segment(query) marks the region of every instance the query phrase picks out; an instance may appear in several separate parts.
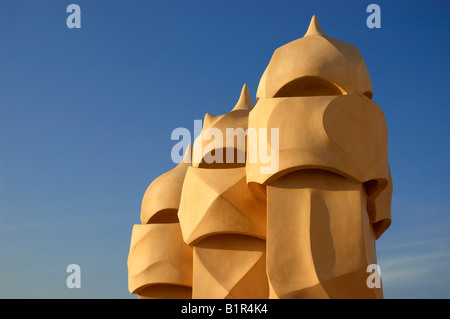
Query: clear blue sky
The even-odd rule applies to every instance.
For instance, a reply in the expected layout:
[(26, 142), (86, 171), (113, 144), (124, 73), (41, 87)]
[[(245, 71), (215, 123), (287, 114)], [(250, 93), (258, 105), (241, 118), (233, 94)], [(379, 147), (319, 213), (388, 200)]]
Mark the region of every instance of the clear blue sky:
[[(139, 222), (141, 197), (152, 180), (173, 167), (170, 152), (175, 142), (170, 139), (172, 129), (183, 126), (193, 131), (194, 119), (202, 119), (205, 113), (224, 114), (234, 106), (243, 84), (247, 82), (254, 101), (258, 82), (274, 50), (284, 44), (303, 36), (313, 14), (317, 15), (322, 28), (328, 35), (353, 44), (361, 51), (371, 74), (374, 90), (373, 100), (380, 105), (386, 115), (389, 135), (389, 157), (394, 184), (391, 228), (376, 242), (386, 298), (450, 298), (450, 228), (449, 77), (450, 1), (170, 1), (10, 1), (0, 0), (0, 298), (136, 298), (127, 291), (127, 258), (132, 226)], [(81, 266), (81, 289), (68, 289), (66, 267), (73, 262)], [(81, 29), (68, 29), (66, 8), (71, 2), (81, 6)], [(368, 29), (366, 8), (372, 2), (381, 6), (381, 29)]]

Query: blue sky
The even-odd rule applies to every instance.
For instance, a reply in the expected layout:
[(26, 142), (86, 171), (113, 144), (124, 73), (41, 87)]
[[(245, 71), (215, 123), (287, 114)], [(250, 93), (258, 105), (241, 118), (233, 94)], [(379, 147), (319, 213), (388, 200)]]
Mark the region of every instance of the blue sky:
[[(370, 72), (374, 89), (373, 101), (380, 105), (386, 115), (389, 137), (389, 158), (394, 184), (391, 228), (376, 242), (386, 298), (450, 298), (450, 244), (449, 103), (449, 73), (450, 5), (448, 1), (165, 1), (12, 1), (0, 0), (0, 298), (136, 298), (127, 291), (127, 258), (132, 226), (139, 222), (141, 197), (152, 180), (173, 167), (170, 152), (175, 143), (170, 138), (173, 129), (183, 126), (193, 131), (194, 119), (202, 119), (205, 113), (224, 114), (234, 106), (243, 84), (247, 83), (254, 101), (258, 82), (274, 50), (284, 44), (303, 36), (313, 14), (317, 15), (322, 28), (328, 35), (353, 44), (361, 51)], [(68, 289), (66, 267), (73, 262), (81, 266), (81, 289)], [(68, 29), (66, 8), (71, 2), (81, 6), (81, 29)], [(368, 29), (366, 8), (372, 2), (381, 7), (381, 29)]]

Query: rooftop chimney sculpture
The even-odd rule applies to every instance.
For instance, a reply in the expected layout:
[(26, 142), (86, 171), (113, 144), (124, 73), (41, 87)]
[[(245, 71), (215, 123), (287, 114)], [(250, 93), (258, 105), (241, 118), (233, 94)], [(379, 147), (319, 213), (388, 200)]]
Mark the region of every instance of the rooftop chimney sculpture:
[[(370, 76), (360, 52), (352, 45), (327, 36), (321, 29), (314, 15), (305, 36), (276, 49), (260, 81), (254, 106), (245, 84), (236, 106), (226, 115), (206, 114), (202, 132), (185, 155), (184, 160), (173, 169), (154, 180), (147, 189), (142, 201), (141, 224), (133, 227), (128, 263), (130, 292), (144, 298), (382, 298), (382, 289), (367, 286), (368, 265), (377, 264), (375, 242), (390, 225), (392, 184), (388, 161), (387, 130), (383, 111), (372, 100), (373, 91)], [(277, 152), (275, 171), (261, 173), (266, 163), (253, 156), (251, 150), (265, 144), (266, 148)], [(225, 139), (217, 144), (207, 144), (204, 132), (211, 128), (219, 130)], [(237, 143), (230, 143), (229, 128), (242, 130), (249, 133), (238, 137)], [(262, 133), (261, 129), (276, 129), (280, 140)], [(217, 158), (224, 161), (206, 161), (207, 156)], [(194, 154), (200, 154), (200, 161), (193, 161)], [(241, 154), (246, 161), (237, 160)]]

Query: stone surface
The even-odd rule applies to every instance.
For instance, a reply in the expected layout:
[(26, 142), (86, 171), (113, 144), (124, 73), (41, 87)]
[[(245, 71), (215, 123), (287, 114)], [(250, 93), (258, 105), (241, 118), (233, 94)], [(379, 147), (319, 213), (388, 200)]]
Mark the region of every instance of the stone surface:
[[(244, 85), (237, 103), (228, 113), (221, 115), (206, 114), (202, 132), (188, 149), (184, 160), (173, 169), (154, 180), (146, 190), (142, 203), (141, 224), (133, 227), (128, 263), (130, 292), (146, 298), (383, 298), (382, 288), (367, 287), (368, 265), (376, 264), (376, 241), (391, 224), (391, 200), (393, 188), (388, 159), (388, 138), (385, 117), (380, 107), (372, 100), (373, 90), (368, 70), (360, 52), (352, 45), (325, 35), (317, 19), (314, 15), (305, 36), (276, 49), (262, 76), (256, 93), (257, 103), (253, 105), (248, 88)], [(266, 164), (259, 156), (254, 161), (250, 151), (259, 145), (278, 152), (276, 169), (268, 173), (261, 169)], [(279, 141), (261, 133), (263, 129), (278, 129)], [(230, 129), (241, 129), (249, 134), (230, 137)], [(214, 130), (220, 135), (212, 137)]]

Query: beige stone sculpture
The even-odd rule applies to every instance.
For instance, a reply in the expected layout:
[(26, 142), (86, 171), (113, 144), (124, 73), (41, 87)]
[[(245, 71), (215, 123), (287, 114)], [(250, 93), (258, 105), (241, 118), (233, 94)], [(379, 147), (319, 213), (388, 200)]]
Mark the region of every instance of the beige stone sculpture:
[(141, 214), (142, 225), (134, 225), (132, 235), (128, 261), (129, 285), (129, 292), (137, 294), (142, 298), (192, 298), (192, 248), (183, 241), (180, 225), (177, 216), (183, 182), (187, 169), (191, 166), (190, 151), (187, 151), (182, 162), (172, 170), (162, 175), (152, 182), (145, 193), (142, 203)]
[[(253, 105), (247, 86), (243, 87), (239, 100), (229, 113), (222, 115), (206, 114), (202, 132), (188, 150), (180, 164), (151, 183), (143, 197), (141, 213), (142, 225), (134, 225), (128, 261), (130, 292), (144, 298), (382, 298), (382, 287), (368, 287), (368, 266), (376, 263), (376, 241), (390, 225), (392, 184), (388, 161), (386, 120), (380, 107), (371, 100), (373, 93), (370, 76), (361, 54), (354, 46), (328, 36), (322, 31), (314, 15), (305, 36), (276, 49), (261, 79), (257, 92), (257, 104)], [(270, 152), (277, 152), (275, 170), (268, 173), (261, 169), (266, 164), (259, 156), (253, 157), (252, 150), (265, 143)], [(279, 140), (261, 133), (263, 129), (277, 129)], [(210, 141), (213, 128), (217, 132), (214, 143)], [(245, 135), (233, 135), (237, 129), (245, 131)]]

